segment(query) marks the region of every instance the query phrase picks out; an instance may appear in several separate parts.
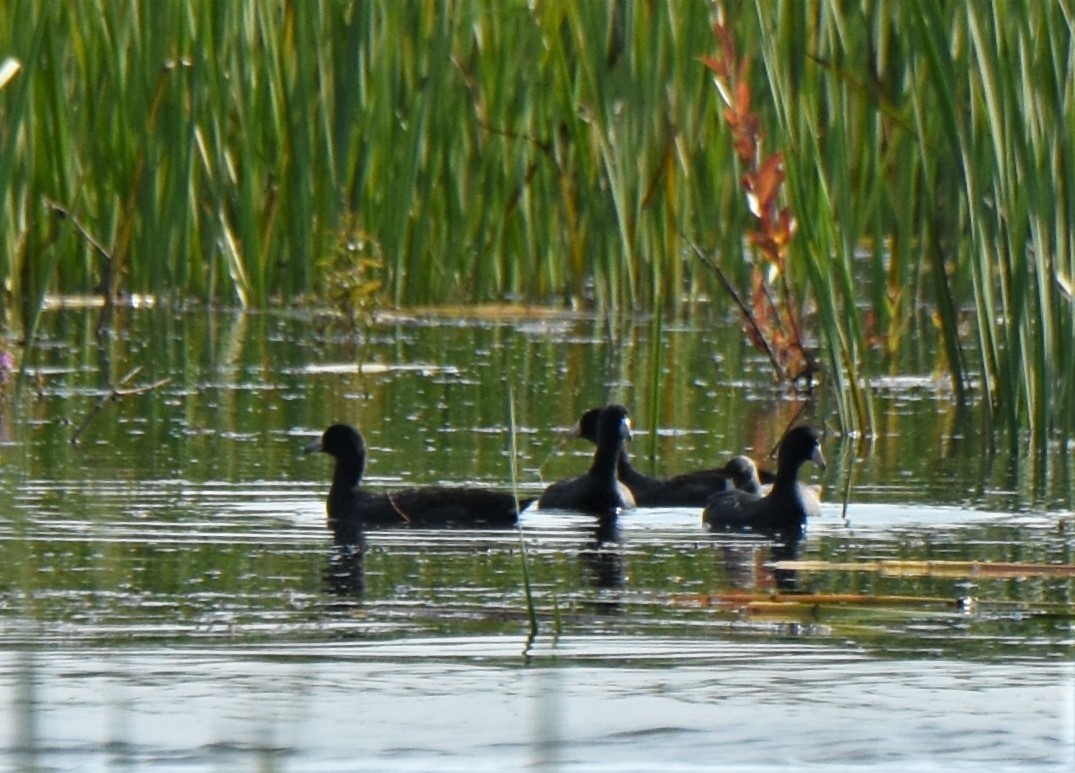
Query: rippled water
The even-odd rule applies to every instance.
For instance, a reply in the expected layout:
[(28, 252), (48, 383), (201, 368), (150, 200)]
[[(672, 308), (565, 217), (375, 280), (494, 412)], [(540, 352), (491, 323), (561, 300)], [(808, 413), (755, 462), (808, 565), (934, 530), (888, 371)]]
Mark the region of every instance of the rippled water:
[[(619, 542), (598, 544), (588, 519), (552, 513), (526, 512), (521, 531), (386, 530), (371, 533), (360, 568), (340, 578), (323, 524), (329, 460), (300, 455), (303, 443), (332, 420), (360, 424), (373, 447), (370, 486), (464, 481), (507, 488), (508, 388), (516, 403), (523, 493), (585, 466), (588, 452), (558, 434), (585, 408), (613, 397), (631, 406), (640, 431), (633, 446), (638, 464), (659, 472), (711, 465), (733, 450), (753, 449), (760, 457), (800, 404), (771, 389), (761, 364), (731, 336), (721, 342), (704, 327), (665, 325), (657, 393), (647, 326), (574, 318), (465, 319), (432, 316), (383, 320), (357, 343), (304, 315), (205, 315), (141, 309), (100, 349), (91, 336), (94, 315), (73, 310), (47, 314), (27, 389), (0, 404), (0, 627), (0, 763), (14, 769), (77, 769), (164, 764), (173, 769), (687, 768), (816, 766), (823, 768), (1069, 768), (1075, 764), (1075, 647), (1071, 461), (1061, 452), (1044, 467), (1016, 455), (991, 455), (923, 378), (879, 384), (885, 425), (871, 448), (827, 435), (830, 470), (809, 477), (825, 487), (825, 509), (794, 556), (757, 539), (709, 534), (694, 510), (648, 510), (622, 518)], [(143, 364), (137, 383), (172, 378), (166, 387), (106, 405), (74, 446), (67, 442), (105, 385)], [(532, 638), (521, 568), (525, 550), (539, 632)], [(805, 407), (812, 422), (827, 424), (824, 401)]]
[(31, 763), (76, 769), (157, 763), (180, 769), (230, 765), (312, 769), (506, 769), (523, 767), (653, 768), (774, 767), (788, 766), (975, 769), (1015, 766), (1062, 768), (1071, 764), (1072, 664), (1024, 662), (1015, 681), (1011, 667), (946, 659), (891, 662), (845, 648), (794, 642), (755, 642), (749, 647), (714, 639), (634, 637), (629, 643), (591, 634), (542, 645), (529, 666), (519, 663), (517, 643), (508, 637), (425, 638), (242, 646), (76, 650), (4, 654), (2, 671), (30, 678), (13, 695), (26, 725), (5, 738), (8, 763), (26, 768)]

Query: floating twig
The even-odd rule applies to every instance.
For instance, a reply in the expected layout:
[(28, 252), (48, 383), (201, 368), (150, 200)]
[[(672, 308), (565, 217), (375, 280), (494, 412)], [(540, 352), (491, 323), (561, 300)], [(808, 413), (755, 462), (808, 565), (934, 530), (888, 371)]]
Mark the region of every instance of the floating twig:
[(128, 388), (124, 386), (142, 370), (142, 366), (136, 366), (122, 378), (113, 384), (109, 390), (99, 398), (73, 434), (69, 442), (73, 445), (77, 445), (81, 435), (96, 415), (110, 402), (116, 401), (122, 397), (147, 393), (155, 390), (165, 385), (171, 381), (170, 376), (152, 383)]

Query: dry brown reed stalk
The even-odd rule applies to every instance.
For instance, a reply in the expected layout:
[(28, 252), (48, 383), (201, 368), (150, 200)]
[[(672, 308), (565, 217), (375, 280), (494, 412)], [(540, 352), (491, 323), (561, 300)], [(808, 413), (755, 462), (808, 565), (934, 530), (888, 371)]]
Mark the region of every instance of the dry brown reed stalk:
[(752, 93), (748, 82), (750, 58), (739, 56), (733, 34), (721, 17), (712, 24), (717, 45), (715, 54), (699, 57), (712, 74), (719, 93), (726, 106), (723, 115), (731, 130), (736, 155), (743, 172), (739, 179), (756, 226), (746, 234), (756, 257), (752, 270), (751, 291), (749, 305), (735, 293), (731, 284), (715, 264), (709, 263), (719, 274), (723, 287), (731, 293), (744, 317), (744, 329), (752, 344), (767, 355), (779, 379), (812, 387), (819, 367), (816, 359), (803, 343), (800, 302), (791, 291), (787, 271), (788, 247), (797, 229), (797, 222), (789, 206), (781, 206), (781, 188), (786, 176), (783, 153), (775, 152), (765, 156), (762, 149), (763, 135), (758, 117), (752, 108)]

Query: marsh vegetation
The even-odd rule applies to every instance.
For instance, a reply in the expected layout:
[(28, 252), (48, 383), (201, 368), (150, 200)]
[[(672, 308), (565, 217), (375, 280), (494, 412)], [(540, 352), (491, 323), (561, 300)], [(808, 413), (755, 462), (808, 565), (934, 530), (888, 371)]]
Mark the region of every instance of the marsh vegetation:
[(804, 318), (802, 336), (819, 361), (845, 430), (877, 431), (870, 378), (910, 372), (943, 374), (957, 400), (981, 408), (978, 423), (989, 437), (1045, 455), (1054, 439), (1071, 435), (1075, 411), (1072, 223), (1075, 219), (1071, 10), (1066, 3), (808, 2), (510, 3), (456, 2), (153, 3), (51, 4), (14, 0), (1, 23), (0, 268), (8, 325), (31, 335), (45, 294), (98, 292), (261, 307), (318, 294), (352, 314), (373, 307), (501, 301), (690, 315), (699, 297), (733, 303), (694, 249), (725, 271), (735, 289), (749, 299), (753, 270), (767, 267), (744, 237), (756, 227), (742, 189), (725, 103), (702, 60), (720, 50), (710, 22), (720, 13), (738, 47), (764, 158), (779, 151), (786, 177), (781, 199), (797, 223), (781, 279)]

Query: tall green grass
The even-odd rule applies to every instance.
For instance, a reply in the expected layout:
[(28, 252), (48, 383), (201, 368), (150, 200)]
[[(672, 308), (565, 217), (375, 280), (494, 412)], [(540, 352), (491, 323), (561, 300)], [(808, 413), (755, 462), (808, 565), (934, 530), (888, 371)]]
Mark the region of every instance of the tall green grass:
[[(691, 271), (681, 255), (678, 233), (693, 230), (698, 204), (715, 230), (720, 210), (711, 206), (712, 178), (730, 179), (713, 105), (694, 57), (708, 45), (705, 1), (641, 6), (629, 3), (344, 2), (156, 3), (110, 0), (88, 4), (50, 4), (13, 0), (0, 24), (0, 56), (14, 56), (24, 65), (15, 85), (0, 92), (4, 155), (0, 197), (5, 212), (0, 270), (18, 297), (42, 287), (67, 292), (89, 291), (104, 281), (112, 289), (258, 305), (317, 289), (317, 259), (330, 251), (341, 223), (356, 223), (381, 244), (389, 302), (397, 304), (513, 298), (588, 300), (609, 306), (678, 303)], [(55, 242), (41, 199), (46, 196), (68, 208), (113, 255), (107, 266), (72, 229), (61, 228)], [(22, 276), (49, 249), (61, 254), (55, 273)]]
[[(251, 305), (288, 301), (325, 288), (339, 241), (359, 233), (379, 246), (385, 303), (398, 304), (515, 300), (681, 311), (702, 293), (715, 299), (715, 325), (735, 319), (728, 300), (686, 240), (711, 249), (728, 276), (744, 285), (751, 265), (742, 240), (749, 223), (719, 100), (698, 57), (712, 51), (712, 4), (703, 0), (589, 3), (462, 0), (142, 3), (129, 0), (63, 3), (10, 0), (0, 20), (0, 60), (11, 56), (23, 66), (0, 90), (0, 275), (3, 303), (29, 331), (46, 292), (123, 292)], [(752, 85), (768, 146), (785, 154), (790, 200), (801, 226), (790, 252), (791, 287), (804, 305), (844, 426), (868, 430), (874, 423), (868, 375), (934, 369), (950, 378), (958, 400), (982, 399), (990, 426), (1028, 429), (1039, 451), (1057, 431), (1075, 428), (1075, 315), (1072, 308), (1075, 165), (1071, 2), (876, 2), (742, 0), (723, 4), (743, 54), (753, 59)]]
[(868, 347), (888, 355), (880, 365), (898, 369), (907, 363), (908, 338), (931, 340), (959, 400), (971, 392), (982, 395), (988, 424), (1028, 429), (1039, 452), (1058, 427), (1070, 432), (1075, 374), (1071, 278), (1075, 265), (1071, 242), (1075, 169), (1073, 16), (1070, 3), (941, 3), (930, 0), (852, 5), (828, 0), (816, 3), (758, 3), (739, 7), (742, 38), (759, 41), (780, 140), (785, 143), (794, 205), (803, 222), (802, 264), (816, 301), (831, 373), (848, 375), (849, 396), (870, 358)]

